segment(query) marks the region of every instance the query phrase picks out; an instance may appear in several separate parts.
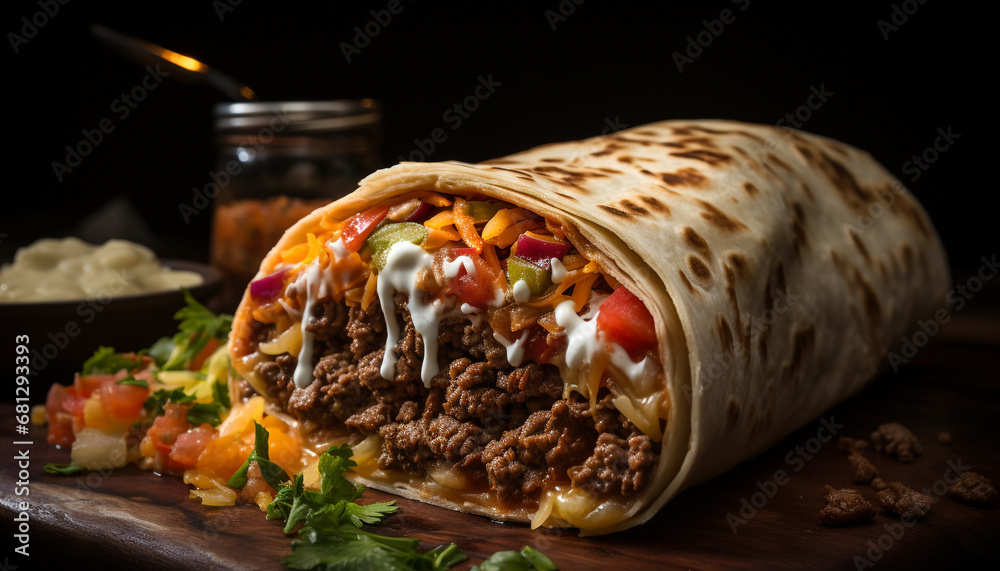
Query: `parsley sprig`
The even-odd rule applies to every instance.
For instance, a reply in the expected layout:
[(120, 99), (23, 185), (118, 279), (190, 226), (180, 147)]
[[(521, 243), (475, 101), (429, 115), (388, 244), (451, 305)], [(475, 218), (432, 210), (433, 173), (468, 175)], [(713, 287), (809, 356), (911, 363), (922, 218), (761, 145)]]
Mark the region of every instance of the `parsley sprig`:
[[(354, 484), (344, 476), (357, 465), (351, 458), (353, 453), (348, 445), (333, 446), (319, 457), (320, 487), (318, 491), (305, 489), (302, 473), (289, 482), (274, 486), (277, 494), (267, 510), (267, 518), (285, 520), (285, 534), (290, 534), (301, 524), (292, 543), (292, 551), (282, 562), (287, 568), (301, 570), (383, 569), (390, 570), (446, 570), (465, 560), (466, 556), (454, 543), (420, 553), (418, 539), (383, 536), (362, 529), (363, 525), (377, 525), (398, 509), (394, 501), (362, 505), (355, 502), (365, 491), (365, 486)], [(256, 424), (256, 439), (267, 438), (267, 430)], [(234, 476), (234, 480), (243, 472), (242, 468)], [(255, 452), (260, 456), (255, 441)]]
[(149, 353), (160, 367), (161, 370), (183, 370), (208, 344), (213, 338), (224, 342), (231, 329), (233, 316), (226, 314), (217, 315), (200, 303), (185, 289), (183, 292), (187, 305), (175, 314), (175, 319), (179, 320), (178, 331), (172, 338), (162, 338), (150, 348)]

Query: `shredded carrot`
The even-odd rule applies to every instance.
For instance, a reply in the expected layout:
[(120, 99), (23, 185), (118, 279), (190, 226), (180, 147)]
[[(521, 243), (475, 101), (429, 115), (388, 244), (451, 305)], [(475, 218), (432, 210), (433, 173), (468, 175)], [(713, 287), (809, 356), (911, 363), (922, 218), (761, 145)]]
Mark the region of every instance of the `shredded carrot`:
[(349, 305), (356, 305), (360, 304), (361, 300), (363, 299), (364, 291), (362, 287), (358, 287), (347, 290), (345, 293), (344, 296), (345, 301), (349, 302)]
[(452, 210), (448, 210), (438, 213), (423, 223), (424, 225), (433, 229), (440, 229), (446, 226), (453, 225), (455, 224), (455, 217)]
[(563, 258), (562, 263), (564, 267), (567, 271), (572, 271), (584, 267), (589, 261), (581, 255), (577, 254), (569, 254)]
[(475, 222), (473, 218), (465, 213), (464, 209), (465, 205), (465, 199), (456, 196), (453, 211), (455, 219), (455, 224), (463, 240), (468, 246), (474, 248), (479, 253), (483, 251), (484, 243), (483, 239), (479, 234), (475, 227)]
[(504, 232), (511, 226), (523, 220), (534, 217), (523, 208), (500, 209), (484, 227), (482, 236), (484, 240), (489, 241)]
[(375, 272), (369, 272), (369, 277), (364, 289), (364, 293), (361, 299), (361, 308), (366, 311), (367, 309), (374, 299), (377, 289), (377, 276)]
[(461, 237), (456, 229), (450, 228), (445, 229), (430, 229), (427, 236), (421, 244), (422, 249), (429, 251), (437, 250), (446, 243), (450, 241), (459, 241)]
[(518, 222), (504, 230), (498, 235), (485, 239), (487, 243), (503, 248), (509, 247), (516, 242), (519, 236), (529, 229), (534, 229), (540, 227), (540, 220), (536, 219), (526, 219)]
[(494, 289), (499, 289), (505, 292), (509, 289), (509, 284), (501, 265), (495, 248), (491, 246), (484, 246), (483, 251), (483, 258), (492, 269), (494, 276)]
[(440, 194), (432, 192), (421, 192), (409, 196), (413, 198), (418, 198), (436, 207), (443, 207), (451, 205), (452, 201), (446, 197)]

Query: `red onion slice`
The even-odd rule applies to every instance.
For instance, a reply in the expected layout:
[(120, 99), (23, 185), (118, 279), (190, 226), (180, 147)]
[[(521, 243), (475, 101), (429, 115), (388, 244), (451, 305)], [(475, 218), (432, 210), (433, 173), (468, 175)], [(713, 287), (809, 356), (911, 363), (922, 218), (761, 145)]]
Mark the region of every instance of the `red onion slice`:
[(519, 236), (516, 245), (517, 256), (547, 269), (550, 267), (552, 258), (561, 259), (570, 251), (571, 247), (569, 243), (558, 241), (548, 240), (537, 238), (526, 233)]
[(268, 300), (273, 298), (282, 293), (284, 285), (284, 279), (287, 273), (287, 269), (283, 269), (262, 278), (253, 281), (250, 285), (250, 294), (252, 299), (257, 300)]

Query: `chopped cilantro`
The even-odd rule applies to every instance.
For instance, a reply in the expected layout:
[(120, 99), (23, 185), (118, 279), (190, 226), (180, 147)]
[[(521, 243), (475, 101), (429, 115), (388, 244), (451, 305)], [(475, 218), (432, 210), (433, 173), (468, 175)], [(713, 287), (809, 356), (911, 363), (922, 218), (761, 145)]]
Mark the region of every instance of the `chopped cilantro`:
[(83, 467), (73, 462), (67, 464), (51, 463), (46, 464), (43, 469), (45, 473), (52, 475), (73, 475), (87, 470)]
[(353, 451), (346, 444), (332, 447), (319, 457), (320, 491), (304, 489), (302, 474), (297, 474), (293, 481), (275, 488), (278, 493), (267, 509), (267, 518), (285, 520), (285, 533), (290, 533), (301, 523), (297, 537), (292, 543), (292, 552), (282, 562), (289, 569), (310, 570), (384, 569), (391, 570), (446, 570), (465, 560), (466, 556), (454, 543), (422, 553), (418, 550), (420, 541), (414, 538), (381, 536), (361, 529), (364, 524), (376, 525), (398, 510), (393, 501), (362, 505), (355, 503), (365, 490), (365, 486), (352, 484), (345, 476), (357, 465), (351, 458)]
[(84, 362), (81, 373), (84, 376), (95, 374), (113, 374), (123, 369), (131, 371), (141, 368), (143, 364), (141, 359), (136, 357), (130, 357), (120, 353), (116, 353), (113, 347), (100, 346), (93, 355)]
[(215, 403), (196, 403), (190, 408), (186, 414), (187, 421), (196, 426), (207, 423), (214, 427), (219, 425), (222, 421), (220, 416), (221, 406)]
[(246, 461), (228, 481), (227, 485), (234, 488), (242, 488), (247, 484), (249, 466), (251, 462), (256, 462), (265, 480), (275, 491), (285, 482), (290, 480), (289, 476), (280, 466), (269, 460), (268, 451), (268, 439), (269, 435), (266, 429), (254, 420), (255, 430), (255, 440), (254, 449), (249, 455)]
[(177, 388), (170, 391), (163, 389), (158, 390), (152, 394), (144, 403), (144, 407), (147, 412), (147, 418), (153, 419), (163, 414), (165, 405), (169, 402), (180, 404), (194, 403), (194, 397), (185, 393), (182, 388)]
[(187, 305), (175, 314), (175, 319), (179, 320), (178, 331), (172, 339), (160, 339), (150, 350), (150, 354), (156, 359), (162, 370), (184, 370), (198, 354), (214, 339), (225, 341), (231, 329), (233, 316), (225, 314), (216, 315), (199, 302), (185, 289), (183, 291)]
[(141, 379), (137, 379), (130, 375), (125, 378), (118, 381), (117, 380), (117, 384), (137, 386), (145, 388), (148, 388), (148, 381)]

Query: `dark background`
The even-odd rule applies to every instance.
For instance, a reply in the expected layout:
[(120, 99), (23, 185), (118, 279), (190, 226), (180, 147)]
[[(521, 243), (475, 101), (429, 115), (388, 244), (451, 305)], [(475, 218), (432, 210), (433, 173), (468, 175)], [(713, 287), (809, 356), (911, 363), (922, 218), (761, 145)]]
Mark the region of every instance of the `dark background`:
[[(449, 136), (428, 159), (478, 161), (549, 142), (595, 136), (611, 126), (634, 126), (667, 118), (725, 118), (773, 124), (806, 103), (813, 87), (833, 93), (802, 127), (868, 150), (919, 197), (940, 230), (957, 272), (976, 270), (981, 256), (995, 254), (994, 211), (983, 203), (997, 185), (984, 183), (988, 162), (983, 140), (993, 105), (987, 78), (997, 66), (980, 47), (989, 41), (988, 16), (953, 1), (828, 3), (714, 0), (677, 6), (598, 2), (477, 3), (409, 2), (348, 62), (342, 50), (389, 2), (264, 3), (245, 0), (232, 7), (226, 2), (95, 4), (72, 0), (51, 17), (35, 16), (49, 0), (5, 3), (7, 92), (14, 93), (5, 145), (8, 176), (0, 221), (0, 255), (41, 237), (74, 234), (86, 217), (115, 197), (126, 197), (137, 213), (125, 226), (164, 256), (207, 260), (210, 214), (204, 212), (186, 226), (177, 207), (207, 182), (213, 166), (212, 105), (225, 99), (212, 90), (166, 80), (123, 121), (111, 110), (112, 102), (141, 82), (145, 70), (98, 43), (88, 31), (94, 21), (149, 40), (220, 69), (249, 84), (265, 101), (371, 97), (384, 105), (384, 161), (390, 165), (441, 126)], [(116, 128), (60, 183), (51, 162), (66, 160), (66, 148), (110, 116)], [(474, 92), (479, 76), (490, 76), (502, 85), (455, 131), (442, 118), (445, 111)], [(680, 72), (673, 58), (727, 8), (735, 18)], [(904, 165), (949, 129), (959, 136), (916, 181)], [(24, 20), (48, 21), (14, 51), (11, 34), (24, 34)], [(899, 28), (882, 33), (877, 22), (894, 20)], [(108, 233), (124, 232), (102, 224)]]

